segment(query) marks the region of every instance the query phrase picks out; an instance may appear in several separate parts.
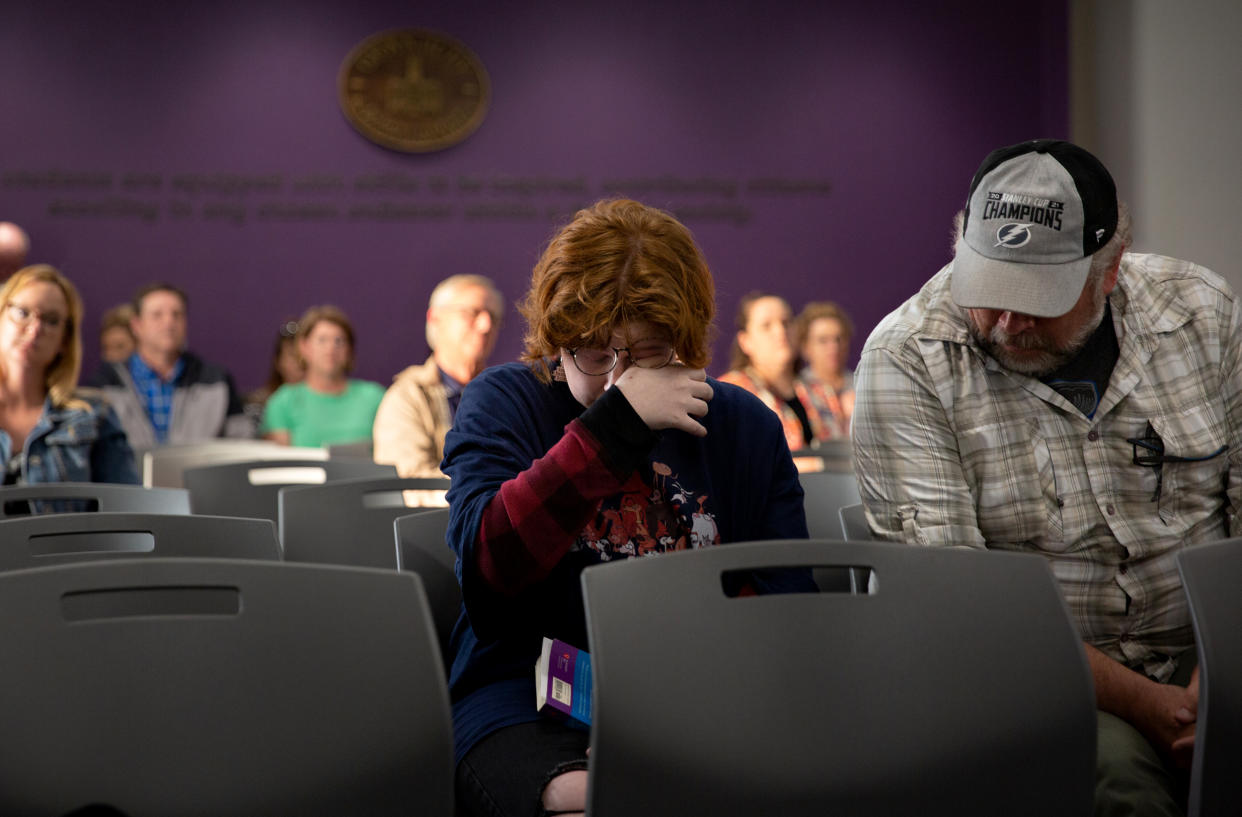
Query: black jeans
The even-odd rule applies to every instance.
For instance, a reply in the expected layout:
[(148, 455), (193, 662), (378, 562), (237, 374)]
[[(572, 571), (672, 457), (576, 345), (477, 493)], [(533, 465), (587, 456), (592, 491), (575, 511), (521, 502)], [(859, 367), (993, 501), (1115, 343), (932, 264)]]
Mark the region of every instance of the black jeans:
[(487, 736), (472, 747), (458, 765), (455, 778), (456, 810), (458, 817), (539, 817), (545, 813), (542, 804), (542, 791), (551, 779), (564, 772), (587, 767), (586, 750), (589, 744), (589, 732), (547, 718), (503, 728)]

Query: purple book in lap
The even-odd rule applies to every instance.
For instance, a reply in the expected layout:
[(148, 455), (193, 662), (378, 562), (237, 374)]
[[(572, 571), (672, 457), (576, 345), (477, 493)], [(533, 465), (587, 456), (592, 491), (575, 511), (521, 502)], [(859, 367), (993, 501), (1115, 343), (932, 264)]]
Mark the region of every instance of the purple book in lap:
[(535, 668), (536, 680), (536, 705), (540, 713), (563, 719), (567, 718), (585, 725), (590, 725), (592, 688), (590, 654), (560, 640), (544, 637), (541, 654)]

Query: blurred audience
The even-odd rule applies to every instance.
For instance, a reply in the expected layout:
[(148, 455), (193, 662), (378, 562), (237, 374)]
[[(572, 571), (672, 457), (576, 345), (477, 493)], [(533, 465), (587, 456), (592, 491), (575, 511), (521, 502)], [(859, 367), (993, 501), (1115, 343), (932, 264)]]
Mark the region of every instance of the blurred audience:
[(301, 382), (281, 385), (268, 399), (262, 422), (262, 432), (266, 438), (288, 445), (315, 447), (335, 443), (349, 443), (369, 438), (377, 409), (385, 391), (378, 383), (348, 378), (354, 362), (355, 338), (353, 327), (345, 313), (335, 306), (324, 305), (310, 308), (298, 322), (297, 348), (304, 365), (305, 376)]
[(746, 295), (740, 303), (735, 323), (737, 328), (732, 349), (731, 369), (718, 379), (739, 386), (758, 396), (764, 404), (779, 415), (790, 450), (798, 451), (833, 436), (832, 430), (825, 427), (813, 405), (806, 388), (795, 376), (796, 357), (790, 333), (792, 312), (787, 302), (781, 297), (767, 293), (753, 292)]
[(0, 287), (0, 301), (4, 313), (0, 321), (0, 456), (4, 457), (4, 485), (66, 481), (135, 483), (139, 481), (130, 445), (113, 410), (95, 391), (77, 389), (82, 352), (80, 330), (83, 308), (76, 287), (50, 265), (34, 265), (19, 270)]
[(833, 437), (847, 438), (854, 402), (853, 372), (846, 368), (853, 329), (852, 321), (837, 304), (830, 302), (813, 302), (806, 305), (794, 323), (795, 344), (805, 365), (797, 377), (804, 386), (827, 434)]
[(271, 357), (268, 375), (264, 385), (246, 395), (244, 402), (244, 409), (256, 429), (260, 427), (267, 400), (283, 384), (301, 382), (304, 377), (304, 368), (297, 342), (298, 322), (291, 318), (281, 324), (277, 333)]
[(143, 450), (164, 443), (178, 444), (198, 442), (217, 437), (253, 437), (253, 428), (246, 418), (231, 376), (221, 367), (208, 363), (185, 349), (188, 330), (188, 299), (183, 291), (168, 283), (154, 283), (139, 290), (132, 301), (135, 314), (130, 325), (136, 341), (135, 352), (123, 363), (102, 363), (92, 381), (102, 389), (116, 411), (132, 446)]
[(0, 277), (7, 276), (15, 272), (24, 266), (29, 252), (29, 240), (27, 234), (17, 225), (10, 222), (0, 222)]
[(384, 396), (376, 415), (373, 432), (375, 462), (394, 464), (402, 477), (442, 476), (439, 468), (444, 452), (445, 436), (452, 423), (464, 386), (484, 369), (497, 340), (504, 309), (504, 298), (488, 278), (477, 275), (455, 275), (439, 283), (431, 294), (426, 315), (426, 339), (432, 355), (422, 364), (410, 366), (397, 375)]
[(100, 338), (100, 356), (102, 361), (109, 363), (123, 363), (135, 352), (136, 344), (131, 328), (131, 324), (135, 314), (132, 304), (126, 303), (112, 308), (105, 312), (101, 319)]

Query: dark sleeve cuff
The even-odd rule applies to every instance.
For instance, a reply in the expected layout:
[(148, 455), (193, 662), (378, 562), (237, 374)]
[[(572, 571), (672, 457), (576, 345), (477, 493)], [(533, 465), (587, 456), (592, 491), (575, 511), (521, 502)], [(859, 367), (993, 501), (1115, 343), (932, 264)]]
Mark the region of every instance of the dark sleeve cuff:
[(578, 418), (601, 444), (601, 456), (611, 471), (621, 479), (625, 479), (647, 461), (647, 457), (658, 441), (658, 435), (647, 426), (618, 388), (609, 388)]

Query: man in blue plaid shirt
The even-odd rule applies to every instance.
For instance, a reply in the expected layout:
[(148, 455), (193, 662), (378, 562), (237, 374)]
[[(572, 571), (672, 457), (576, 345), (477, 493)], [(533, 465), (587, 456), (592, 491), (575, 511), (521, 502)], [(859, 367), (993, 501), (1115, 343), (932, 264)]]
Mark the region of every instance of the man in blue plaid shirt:
[(164, 282), (143, 287), (134, 297), (135, 316), (130, 325), (136, 340), (136, 351), (123, 363), (102, 365), (94, 381), (101, 388), (115, 408), (132, 446), (139, 450), (167, 443), (191, 443), (222, 436), (237, 437), (253, 436), (253, 426), (243, 413), (242, 405), (230, 375), (222, 368), (205, 362), (186, 349), (188, 299), (183, 291)]

